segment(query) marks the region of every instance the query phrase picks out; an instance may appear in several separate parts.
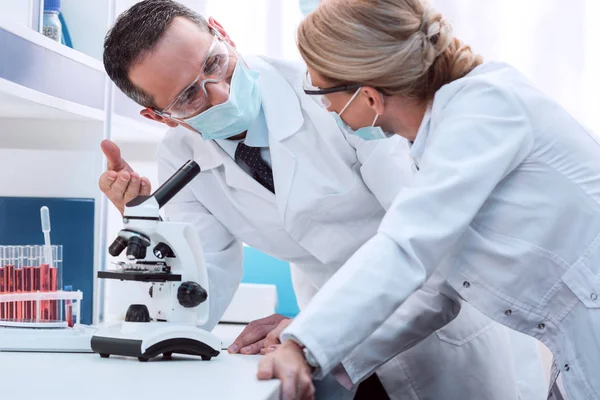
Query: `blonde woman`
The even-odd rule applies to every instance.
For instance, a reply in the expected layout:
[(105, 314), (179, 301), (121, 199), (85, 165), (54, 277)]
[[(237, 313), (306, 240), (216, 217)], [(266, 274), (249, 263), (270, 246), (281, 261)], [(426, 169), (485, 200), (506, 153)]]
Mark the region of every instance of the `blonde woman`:
[(410, 141), (415, 170), (412, 184), (400, 193), (381, 224), (378, 233), (345, 264), (280, 336), (284, 344), (260, 361), (259, 378), (279, 377), (283, 382), (284, 397), (311, 398), (310, 372), (315, 378), (327, 373), (391, 315), (438, 268), (456, 294), (496, 321), (540, 340), (552, 350), (570, 400), (600, 399), (600, 143), (554, 101), (535, 89), (519, 72), (507, 65), (485, 62), (454, 36), (442, 16), (418, 0), (329, 0), (323, 2), (298, 28), (298, 47), (309, 68), (306, 92), (334, 114), (341, 126), (364, 139), (383, 139), (395, 133)]

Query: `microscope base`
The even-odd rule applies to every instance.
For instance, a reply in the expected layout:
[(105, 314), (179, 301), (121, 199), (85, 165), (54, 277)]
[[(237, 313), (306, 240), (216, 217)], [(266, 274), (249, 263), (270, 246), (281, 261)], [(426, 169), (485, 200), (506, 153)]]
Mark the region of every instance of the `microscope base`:
[(122, 322), (100, 330), (94, 334), (91, 340), (91, 349), (104, 358), (114, 355), (136, 357), (140, 361), (147, 361), (162, 354), (164, 359), (170, 358), (172, 354), (182, 354), (199, 356), (204, 360), (208, 360), (219, 355), (221, 348), (221, 341), (210, 333), (192, 325), (164, 322)]

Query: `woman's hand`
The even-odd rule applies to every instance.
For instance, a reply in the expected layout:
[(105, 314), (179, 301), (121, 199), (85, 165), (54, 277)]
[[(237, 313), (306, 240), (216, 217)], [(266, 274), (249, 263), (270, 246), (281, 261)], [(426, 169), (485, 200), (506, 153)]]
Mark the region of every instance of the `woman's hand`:
[(277, 379), (281, 380), (281, 399), (288, 400), (314, 400), (314, 396), (315, 390), (312, 381), (310, 368), (306, 362), (302, 349), (297, 343), (288, 340), (274, 351), (266, 355), (260, 360), (259, 364), (257, 378), (261, 380)]

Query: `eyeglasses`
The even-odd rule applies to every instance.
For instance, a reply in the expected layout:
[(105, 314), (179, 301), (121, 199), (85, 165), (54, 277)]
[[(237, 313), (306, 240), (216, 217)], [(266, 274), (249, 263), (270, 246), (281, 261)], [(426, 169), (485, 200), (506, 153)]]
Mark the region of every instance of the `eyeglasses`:
[(229, 66), (229, 61), (230, 55), (228, 47), (221, 36), (215, 30), (212, 43), (206, 56), (202, 64), (201, 72), (192, 83), (188, 86), (166, 107), (162, 111), (158, 110), (153, 110), (159, 116), (177, 119), (185, 119), (190, 117), (205, 109), (209, 103), (209, 97), (206, 88), (206, 83), (216, 83), (220, 82), (226, 77)]
[(362, 86), (358, 84), (349, 84), (341, 85), (329, 88), (322, 88), (314, 86), (311, 79), (310, 75), (307, 70), (304, 80), (303, 85), (304, 92), (317, 102), (321, 107), (326, 108), (330, 107), (331, 103), (325, 95), (339, 92), (350, 91), (354, 91), (359, 89)]

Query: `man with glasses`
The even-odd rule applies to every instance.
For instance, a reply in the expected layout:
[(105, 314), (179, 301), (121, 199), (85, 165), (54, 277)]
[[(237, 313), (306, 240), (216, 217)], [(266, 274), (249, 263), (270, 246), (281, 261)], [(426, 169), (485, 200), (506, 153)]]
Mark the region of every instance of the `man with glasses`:
[[(109, 76), (121, 90), (143, 107), (141, 115), (176, 128), (167, 133), (158, 151), (159, 178), (163, 182), (188, 159), (194, 159), (203, 171), (164, 208), (168, 219), (194, 223), (202, 242), (210, 278), (209, 300), (211, 320), (205, 328), (212, 329), (230, 303), (242, 276), (242, 242), (291, 264), (297, 298), (301, 307), (376, 230), (386, 210), (411, 175), (406, 142), (398, 138), (389, 139), (396, 144), (363, 141), (342, 131), (326, 109), (326, 96), (306, 96), (304, 91), (323, 94), (352, 89), (343, 85), (329, 89), (315, 88), (305, 78), (305, 66), (258, 57), (241, 57), (224, 29), (212, 18), (207, 22), (201, 16), (171, 0), (145, 0), (123, 13), (105, 39), (104, 63)], [(348, 387), (359, 384), (356, 398), (441, 399), (519, 399), (514, 376), (525, 372), (513, 366), (535, 352), (512, 357), (508, 331), (465, 304), (457, 318), (460, 304), (438, 293), (444, 285), (435, 276), (376, 333), (347, 359), (335, 374)], [(108, 170), (100, 177), (100, 188), (122, 213), (127, 202), (139, 194), (151, 193), (148, 180), (137, 175), (121, 157), (117, 145), (107, 140), (101, 145), (108, 159)], [(233, 353), (256, 354), (277, 340), (278, 326), (288, 322), (276, 314), (250, 324), (229, 350)], [(392, 359), (376, 370), (378, 359)]]

